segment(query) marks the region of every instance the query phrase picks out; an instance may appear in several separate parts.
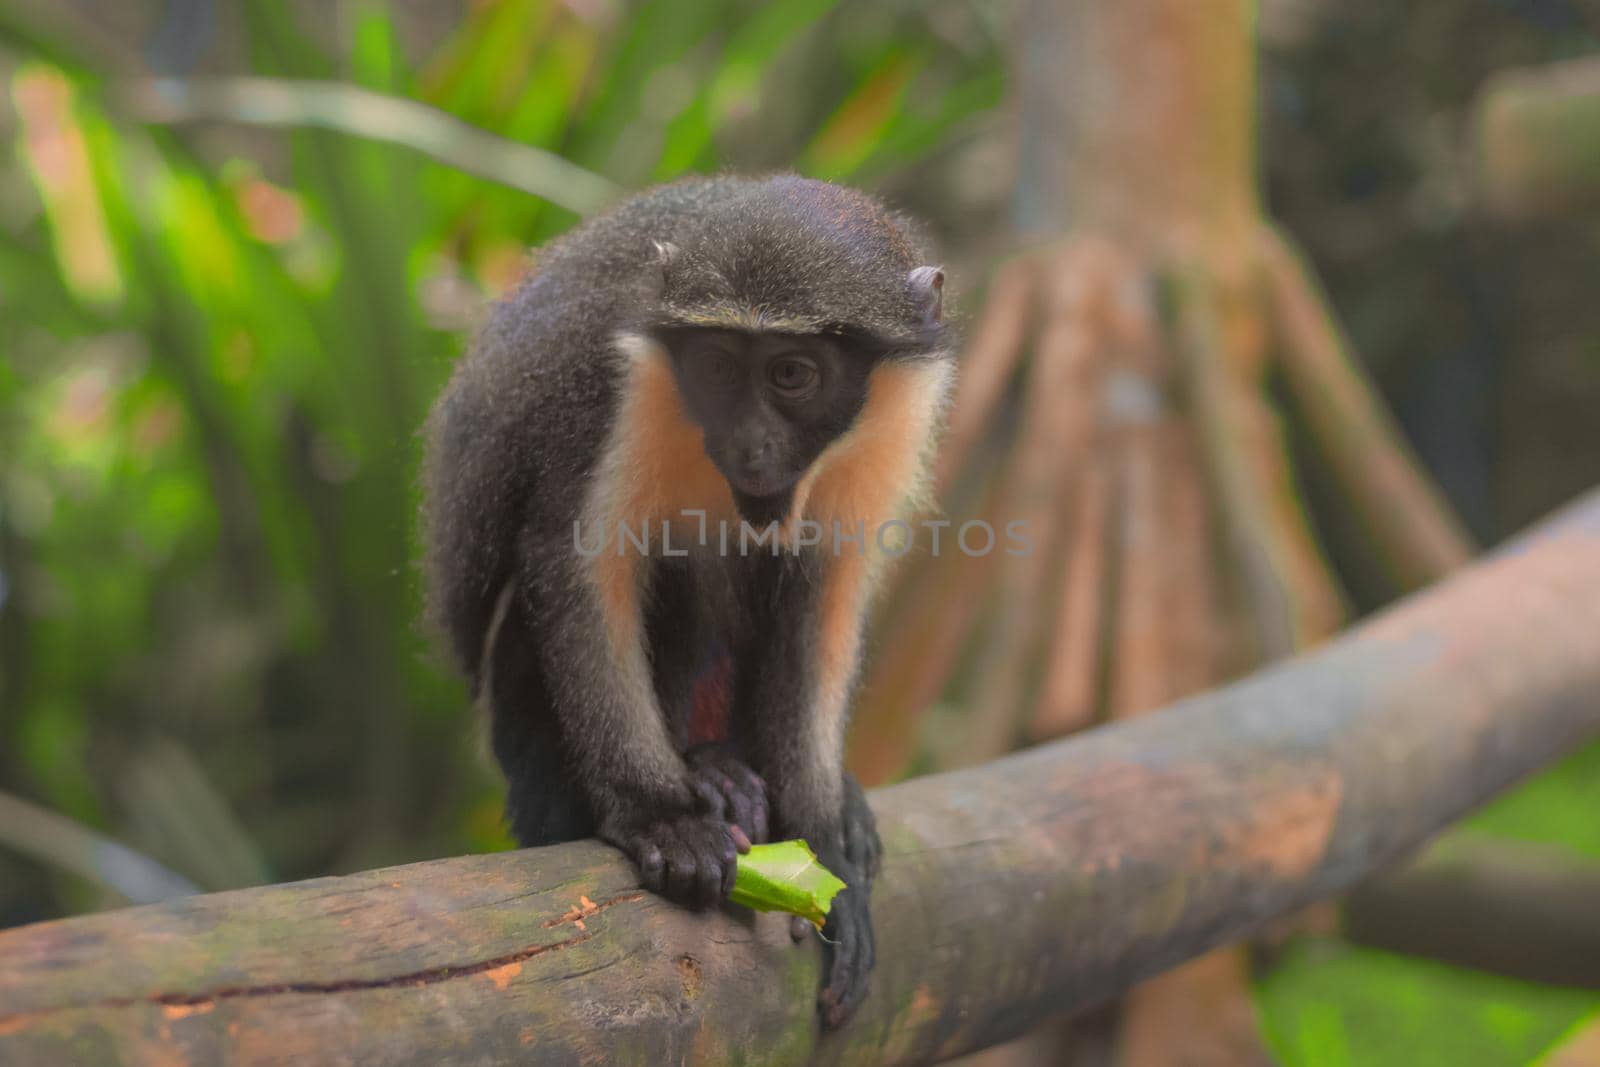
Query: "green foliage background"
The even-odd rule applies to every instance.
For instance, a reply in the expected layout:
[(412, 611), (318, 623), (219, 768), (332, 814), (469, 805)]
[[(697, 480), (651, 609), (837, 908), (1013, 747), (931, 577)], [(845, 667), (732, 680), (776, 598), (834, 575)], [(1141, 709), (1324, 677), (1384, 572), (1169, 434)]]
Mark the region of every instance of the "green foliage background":
[[(137, 71), (14, 0), (0, 0), (0, 292), (0, 786), (135, 846), (209, 890), (504, 846), (498, 782), (474, 748), (464, 696), (418, 629), (413, 537), (418, 427), (484, 300), (510, 285), (527, 249), (572, 225), (573, 213), (399, 148), (313, 128), (275, 134), (143, 125), (123, 113), (119, 79)], [(236, 5), (243, 71), (274, 78), (330, 79), (421, 101), (511, 140), (550, 150), (627, 188), (697, 170), (778, 167), (926, 196), (947, 153), (993, 117), (1003, 93), (1007, 11), (983, 4), (720, 0), (613, 5), (514, 0), (471, 5), (446, 38), (408, 50), (400, 17), (376, 0), (342, 4), (335, 33), (280, 0)], [(1600, 1000), (1323, 941), (1302, 944), (1261, 981), (1259, 1004), (1266, 1033), (1286, 1064), (1519, 1064), (1538, 1056)], [(1600, 858), (1600, 755), (1589, 751), (1478, 817), (1477, 831), (1553, 840)], [(116, 903), (104, 888), (10, 854), (0, 837), (0, 925)]]
[[(186, 131), (141, 125), (118, 114), (118, 78), (18, 10), (0, 9), (0, 38), (13, 108), (0, 245), (0, 527), (8, 587), (1, 764), (6, 784), (91, 825), (110, 828), (212, 888), (502, 845), (497, 784), (474, 751), (462, 694), (419, 633), (412, 545), (418, 427), (483, 301), (513, 282), (530, 247), (573, 224), (573, 213), (391, 146), (313, 128), (260, 136), (219, 160)], [(512, 140), (559, 152), (627, 187), (727, 164), (730, 126), (761, 127), (734, 159), (752, 168), (796, 161), (809, 173), (864, 182), (931, 152), (969, 116), (998, 102), (1001, 75), (985, 18), (960, 48), (900, 7), (838, 13), (831, 1), (653, 3), (587, 12), (548, 0), (475, 5), (450, 36), (411, 63), (382, 3), (343, 4), (341, 32), (327, 45), (279, 1), (241, 5), (250, 69), (261, 76), (337, 80), (422, 101)], [(84, 887), (28, 873), (0, 901), (14, 912), (90, 905)], [(209, 841), (186, 825), (196, 805), (212, 813)], [(904, 22), (921, 29), (907, 45), (895, 31)], [(803, 93), (774, 75), (799, 70)]]

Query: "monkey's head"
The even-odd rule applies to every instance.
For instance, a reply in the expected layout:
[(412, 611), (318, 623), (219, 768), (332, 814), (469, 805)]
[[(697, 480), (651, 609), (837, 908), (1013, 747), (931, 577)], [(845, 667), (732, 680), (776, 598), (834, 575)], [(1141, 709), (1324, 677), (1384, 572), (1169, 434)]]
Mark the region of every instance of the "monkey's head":
[(738, 184), (734, 195), (718, 197), (655, 242), (656, 294), (646, 329), (669, 354), (685, 411), (703, 432), (706, 454), (728, 482), (741, 516), (760, 525), (787, 515), (795, 487), (832, 442), (849, 432), (866, 403), (872, 371), (886, 361), (924, 362), (949, 358), (942, 311), (943, 272), (928, 264), (911, 226), (863, 193), (822, 182), (786, 176)]

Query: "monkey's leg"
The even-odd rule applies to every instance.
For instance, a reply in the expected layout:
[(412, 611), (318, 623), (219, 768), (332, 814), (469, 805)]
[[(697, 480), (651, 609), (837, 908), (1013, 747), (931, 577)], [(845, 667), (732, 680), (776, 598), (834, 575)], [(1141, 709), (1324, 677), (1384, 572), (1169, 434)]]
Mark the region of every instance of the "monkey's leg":
[(740, 727), (748, 731), (755, 769), (766, 777), (776, 838), (801, 837), (848, 886), (836, 896), (823, 931), (823, 980), (818, 1002), (824, 1024), (833, 1028), (849, 1018), (866, 994), (876, 952), (868, 900), (881, 849), (874, 819), (857, 782), (842, 769), (846, 707), (859, 644), (861, 590), (853, 587), (863, 574), (842, 559), (785, 556), (755, 560), (745, 607), (745, 633), (736, 658), (735, 710)]
[(594, 835), (594, 820), (586, 802), (565, 771), (558, 726), (536, 657), (528, 654), (530, 636), (520, 611), (510, 611), (495, 631), (483, 680), (490, 721), (491, 749), (507, 777), (506, 816), (515, 839), (525, 847), (559, 843)]
[(596, 834), (624, 851), (637, 863), (644, 886), (688, 907), (710, 907), (727, 896), (735, 878), (737, 847), (717, 791), (691, 773), (675, 744), (654, 690), (647, 652), (642, 603), (645, 558), (604, 553), (587, 562), (576, 555), (569, 533), (524, 546), (524, 574), (530, 578), (520, 591), (536, 631), (534, 645), (560, 729), (565, 767), (593, 812)]

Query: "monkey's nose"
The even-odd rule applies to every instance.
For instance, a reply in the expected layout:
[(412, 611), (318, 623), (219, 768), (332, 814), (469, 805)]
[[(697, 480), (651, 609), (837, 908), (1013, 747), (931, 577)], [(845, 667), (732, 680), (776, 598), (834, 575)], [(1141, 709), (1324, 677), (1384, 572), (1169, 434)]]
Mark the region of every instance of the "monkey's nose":
[(765, 466), (774, 458), (775, 446), (770, 438), (763, 438), (759, 440), (746, 443), (741, 449), (741, 460), (746, 468), (754, 470)]

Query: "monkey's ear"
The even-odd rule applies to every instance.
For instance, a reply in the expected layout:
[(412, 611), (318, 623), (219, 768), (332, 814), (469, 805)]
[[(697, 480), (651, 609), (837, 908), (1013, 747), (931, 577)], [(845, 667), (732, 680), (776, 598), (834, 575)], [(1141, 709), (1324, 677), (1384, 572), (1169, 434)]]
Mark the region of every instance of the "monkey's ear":
[(944, 281), (944, 274), (941, 268), (930, 266), (922, 266), (912, 270), (908, 276), (908, 285), (914, 299), (921, 310), (927, 322), (936, 323), (942, 319), (942, 292)]
[(659, 300), (665, 291), (667, 282), (667, 273), (671, 265), (679, 257), (679, 248), (671, 242), (656, 240), (651, 240), (654, 256), (649, 265), (643, 270), (640, 280), (640, 298), (648, 301)]

